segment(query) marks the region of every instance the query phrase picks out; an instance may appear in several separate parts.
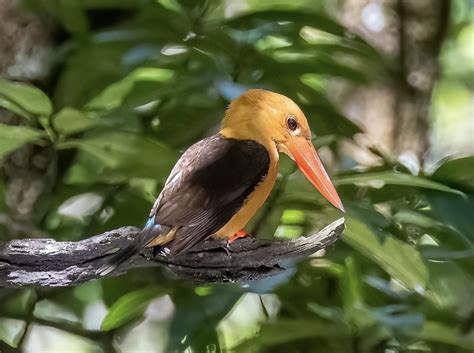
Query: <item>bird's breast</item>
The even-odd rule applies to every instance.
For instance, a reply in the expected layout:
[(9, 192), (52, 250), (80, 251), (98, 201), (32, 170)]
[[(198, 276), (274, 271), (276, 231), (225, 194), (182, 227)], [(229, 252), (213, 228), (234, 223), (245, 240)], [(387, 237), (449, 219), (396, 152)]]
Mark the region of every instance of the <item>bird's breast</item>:
[(275, 183), (278, 172), (278, 161), (274, 158), (270, 158), (270, 163), (268, 172), (264, 179), (259, 183), (249, 195), (242, 206), (234, 215), (227, 224), (214, 234), (219, 238), (226, 238), (232, 236), (238, 231), (244, 228), (250, 220), (260, 208), (268, 197)]

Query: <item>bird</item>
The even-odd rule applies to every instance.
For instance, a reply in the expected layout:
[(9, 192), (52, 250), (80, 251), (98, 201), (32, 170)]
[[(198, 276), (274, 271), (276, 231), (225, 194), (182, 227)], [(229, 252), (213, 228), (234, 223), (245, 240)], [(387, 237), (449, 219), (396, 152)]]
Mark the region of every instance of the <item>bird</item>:
[(146, 247), (154, 247), (169, 254), (177, 255), (187, 251), (210, 237), (231, 241), (249, 235), (245, 230), (245, 226), (264, 203), (275, 184), (278, 174), (280, 152), (288, 155), (296, 164), (312, 185), (334, 206), (344, 213), (344, 206), (323, 165), (311, 140), (311, 131), (304, 113), (293, 100), (279, 93), (261, 89), (250, 89), (230, 103), (224, 115), (220, 131), (190, 146), (182, 155), (173, 168), (152, 208), (146, 225), (132, 244), (117, 252), (99, 271), (103, 275), (112, 271), (120, 264)]

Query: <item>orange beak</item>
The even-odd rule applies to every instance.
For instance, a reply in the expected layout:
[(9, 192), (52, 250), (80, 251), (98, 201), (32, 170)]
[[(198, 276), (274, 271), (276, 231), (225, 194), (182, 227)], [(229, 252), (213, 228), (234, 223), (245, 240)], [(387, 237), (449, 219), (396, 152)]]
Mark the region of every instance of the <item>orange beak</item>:
[(311, 183), (330, 203), (345, 213), (344, 207), (337, 192), (334, 187), (312, 143), (303, 137), (295, 137), (285, 144), (285, 145), (291, 157), (296, 163), (302, 172)]

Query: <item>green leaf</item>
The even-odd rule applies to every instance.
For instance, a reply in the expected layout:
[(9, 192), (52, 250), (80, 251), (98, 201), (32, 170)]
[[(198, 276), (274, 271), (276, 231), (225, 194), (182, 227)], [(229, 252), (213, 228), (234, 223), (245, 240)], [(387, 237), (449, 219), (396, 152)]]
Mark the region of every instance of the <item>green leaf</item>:
[(454, 228), (465, 236), (466, 244), (470, 244), (471, 248), (474, 241), (474, 232), (472, 231), (474, 227), (474, 218), (472, 215), (472, 211), (474, 208), (474, 194), (469, 194), (464, 197), (459, 197), (455, 195), (432, 192), (427, 193), (427, 199), (431, 208), (427, 212), (430, 217), (437, 220), (447, 226)]
[(425, 214), (407, 209), (402, 209), (396, 213), (392, 217), (393, 221), (397, 222), (401, 224), (405, 224), (414, 225), (425, 228), (431, 228), (439, 231), (449, 229), (449, 227), (441, 222), (425, 215)]
[(12, 126), (8, 125), (0, 124), (0, 157), (16, 149), (29, 142), (37, 141), (45, 134), (40, 130), (35, 129), (23, 126)]
[[(110, 44), (91, 44), (83, 48), (79, 51), (74, 51), (64, 64), (65, 66), (60, 72), (54, 92), (55, 105), (61, 108), (68, 106), (77, 108), (85, 104), (98, 94), (110, 84), (122, 78), (126, 73), (125, 69), (121, 64), (121, 59), (126, 51), (126, 48), (120, 43), (114, 42)], [(91, 57), (99, 59), (92, 61)]]
[(383, 171), (381, 172), (377, 172), (360, 174), (338, 177), (333, 179), (335, 185), (357, 185), (377, 188), (381, 188), (386, 185), (393, 185), (417, 187), (422, 188), (458, 194), (464, 197), (464, 193), (460, 191), (426, 178), (407, 174), (388, 171)]
[(101, 327), (102, 330), (107, 331), (120, 327), (129, 322), (141, 316), (144, 312), (150, 302), (161, 293), (160, 289), (153, 287), (138, 290), (128, 293), (117, 300), (111, 307), (102, 322)]
[(238, 28), (252, 28), (263, 21), (268, 22), (274, 22), (281, 23), (284, 21), (290, 22), (300, 27), (309, 26), (340, 36), (344, 36), (344, 28), (328, 17), (314, 12), (297, 10), (292, 11), (284, 10), (260, 10), (262, 11), (257, 11), (230, 19), (226, 24)]
[(181, 6), (177, 0), (157, 0), (157, 2), (158, 2), (164, 6), (166, 8), (172, 11), (174, 11), (178, 13), (183, 11), (182, 7)]
[(345, 267), (343, 276), (341, 280), (341, 286), (343, 299), (343, 303), (346, 310), (350, 310), (353, 308), (359, 307), (363, 304), (362, 283), (361, 278), (357, 264), (355, 258), (351, 256), (345, 259)]
[(315, 319), (311, 320), (300, 318), (302, 319), (284, 320), (280, 320), (276, 323), (263, 326), (259, 336), (257, 338), (249, 340), (238, 346), (237, 352), (262, 352), (262, 348), (275, 346), (299, 340), (320, 337), (328, 337), (333, 339), (346, 337), (350, 335), (348, 327), (341, 323), (334, 323)]
[(87, 17), (85, 11), (81, 2), (73, 1), (60, 1), (55, 11), (54, 11), (61, 21), (64, 27), (70, 32), (76, 34), (80, 34), (87, 33), (89, 26)]
[(17, 290), (9, 295), (2, 299), (0, 303), (0, 309), (3, 314), (7, 316), (11, 315), (14, 317), (28, 316), (32, 312), (34, 307), (36, 303), (37, 297), (36, 292), (32, 289), (24, 289), (22, 290)]
[(453, 185), (457, 185), (468, 188), (470, 190), (474, 190), (474, 156), (468, 156), (455, 159), (448, 160), (438, 167), (432, 175), (432, 179), (448, 184)]
[(456, 263), (451, 261), (445, 261), (441, 262), (433, 261), (427, 263), (430, 271), (430, 287), (426, 297), (435, 304), (437, 308), (449, 311), (458, 312), (474, 312), (474, 301), (472, 300), (474, 292), (474, 285), (473, 276)]
[(69, 32), (75, 34), (82, 34), (87, 33), (89, 27), (86, 12), (86, 8), (83, 1), (47, 0), (49, 1), (33, 2), (29, 2), (29, 7), (34, 10), (41, 13), (45, 12), (53, 17)]
[(419, 338), (426, 340), (452, 345), (464, 348), (470, 350), (474, 350), (474, 340), (473, 336), (462, 335), (457, 329), (451, 326), (446, 325), (442, 323), (431, 321), (427, 321), (424, 326)]
[(281, 217), (281, 222), (282, 224), (291, 225), (300, 225), (304, 224), (305, 220), (305, 214), (303, 211), (294, 209), (287, 209), (286, 211), (285, 209)]
[[(184, 351), (186, 346), (188, 346), (191, 341), (196, 352), (206, 352), (205, 347), (211, 342), (217, 342), (217, 333), (216, 328), (223, 319), (232, 309), (235, 305), (237, 301), (242, 295), (242, 289), (232, 286), (214, 286), (212, 292), (203, 296), (195, 294), (191, 294), (189, 290), (179, 291), (173, 296), (173, 302), (176, 308), (175, 313), (171, 322), (169, 331), (170, 333), (168, 351)], [(201, 325), (204, 321), (207, 325)], [(193, 287), (190, 291), (194, 292)]]
[(16, 104), (9, 100), (0, 97), (0, 107), (1, 107), (12, 112), (29, 120), (32, 118), (31, 114), (30, 114)]
[[(401, 209), (400, 211), (393, 215), (393, 220), (404, 227), (417, 228), (421, 228), (420, 233), (425, 232), (430, 235), (434, 235), (437, 240), (441, 242), (442, 245), (453, 244), (459, 245), (459, 241), (463, 242), (466, 246), (474, 248), (471, 240), (454, 226), (447, 221), (443, 221), (442, 217), (431, 216), (431, 217), (424, 212), (417, 211), (413, 211), (406, 209)], [(450, 204), (452, 198), (460, 199), (462, 202), (467, 200), (449, 194), (447, 198), (445, 193), (444, 195), (442, 204), (446, 210), (441, 210), (445, 216), (449, 212), (449, 208), (455, 209), (454, 216), (457, 219), (462, 219), (464, 212), (460, 211), (464, 205), (460, 207), (452, 206)], [(430, 203), (430, 213), (438, 211), (436, 203)], [(466, 214), (466, 218), (469, 218), (469, 210)], [(438, 248), (439, 253), (443, 252), (443, 249)], [(468, 225), (466, 228), (470, 229), (472, 225)], [(469, 208), (468, 204), (464, 204), (466, 208)], [(430, 195), (428, 195), (428, 199), (430, 200)]]
[(397, 280), (408, 289), (416, 291), (423, 295), (429, 276), (429, 272), (416, 248), (390, 236), (385, 238), (382, 244), (374, 232), (365, 224), (351, 217), (347, 217), (347, 227), (345, 234), (344, 241), (351, 246), (375, 262), (381, 267), (393, 278)]
[(165, 69), (148, 67), (143, 67), (135, 70), (121, 80), (112, 84), (107, 87), (97, 96), (89, 102), (86, 106), (87, 109), (95, 110), (112, 109), (121, 105), (123, 101), (132, 90), (136, 82), (143, 81), (148, 81), (160, 83), (169, 81), (173, 76), (173, 71)]
[(47, 95), (37, 88), (28, 84), (23, 83), (11, 82), (0, 78), (0, 97), (9, 101), (25, 111), (32, 114), (36, 115), (49, 116), (52, 111), (52, 105)]
[(132, 177), (139, 177), (160, 179), (165, 177), (168, 173), (176, 160), (177, 155), (174, 151), (162, 144), (156, 141), (138, 134), (119, 132), (100, 132), (81, 139), (71, 140), (57, 146), (60, 148), (79, 148), (82, 152), (86, 153), (93, 158), (93, 164), (89, 163), (89, 168), (88, 172), (90, 177), (99, 176), (110, 181), (114, 179), (128, 179)]
[(4, 342), (10, 346), (16, 348), (21, 339), (26, 332), (27, 325), (26, 322), (14, 319), (0, 318), (0, 341)]
[(295, 239), (303, 235), (304, 228), (302, 226), (294, 225), (283, 225), (283, 224), (278, 226), (276, 230), (275, 229), (274, 237), (278, 239)]
[(85, 131), (95, 126), (100, 122), (96, 119), (90, 118), (86, 115), (80, 111), (70, 108), (65, 108), (53, 116), (52, 122), (55, 129), (61, 134), (67, 135)]

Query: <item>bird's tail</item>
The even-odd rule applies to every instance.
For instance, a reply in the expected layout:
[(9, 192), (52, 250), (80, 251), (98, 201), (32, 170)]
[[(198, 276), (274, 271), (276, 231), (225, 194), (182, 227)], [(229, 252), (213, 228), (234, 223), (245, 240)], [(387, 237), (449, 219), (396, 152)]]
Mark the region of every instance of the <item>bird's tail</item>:
[(118, 251), (118, 253), (114, 254), (110, 260), (98, 269), (96, 273), (102, 276), (104, 276), (115, 270), (118, 266), (127, 260), (131, 257), (141, 252), (142, 249), (146, 247), (149, 243), (162, 233), (162, 227), (159, 225), (155, 225), (153, 226), (147, 226), (142, 230), (133, 243)]

